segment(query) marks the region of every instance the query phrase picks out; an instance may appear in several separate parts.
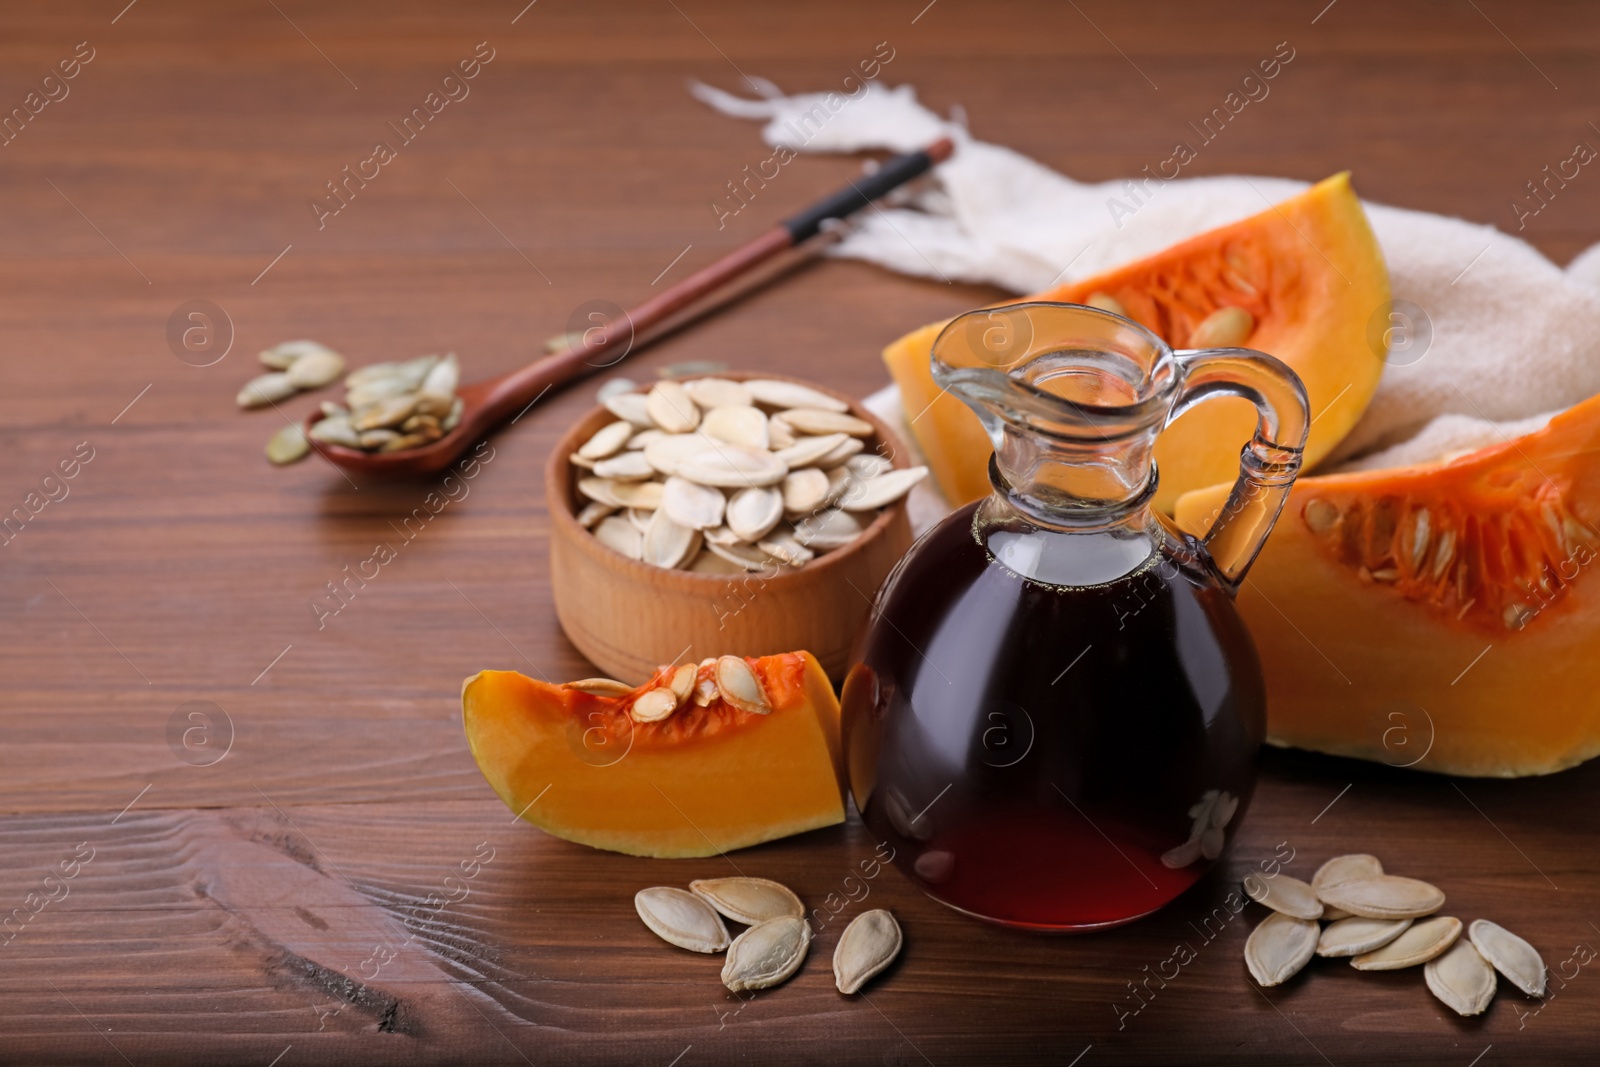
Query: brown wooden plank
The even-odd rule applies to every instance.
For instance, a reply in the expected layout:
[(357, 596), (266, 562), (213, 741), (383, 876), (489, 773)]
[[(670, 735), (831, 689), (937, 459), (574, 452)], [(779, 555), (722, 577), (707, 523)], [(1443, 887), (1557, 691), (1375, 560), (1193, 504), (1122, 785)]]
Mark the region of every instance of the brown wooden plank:
[[(554, 626), (538, 470), (552, 441), (589, 404), (589, 385), (550, 399), (505, 435), (480, 478), (320, 632), (306, 602), (419, 504), (425, 486), (352, 486), (326, 466), (270, 471), (259, 452), (279, 416), (232, 409), (258, 348), (295, 335), (321, 338), (359, 361), (452, 348), (485, 376), (517, 365), (589, 298), (637, 301), (674, 256), (701, 265), (857, 170), (854, 160), (801, 158), (722, 230), (709, 204), (744, 165), (766, 157), (753, 125), (714, 116), (682, 92), (687, 76), (737, 89), (740, 69), (794, 89), (824, 88), (885, 39), (897, 49), (884, 80), (913, 83), (935, 108), (963, 105), (974, 132), (1088, 181), (1125, 176), (1154, 161), (1280, 40), (1297, 48), (1295, 63), (1187, 172), (1318, 176), (1349, 167), (1365, 196), (1516, 230), (1511, 203), (1533, 178), (1595, 132), (1600, 14), (1582, 2), (1255, 4), (735, 4), (720, 0), (607, 4), (493, 2), (312, 5), (99, 0), (0, 10), (0, 103), (9, 108), (85, 38), (97, 56), (20, 137), (0, 150), (0, 505), (19, 503), (82, 440), (96, 456), (0, 557), (0, 912), (36, 905), (48, 874), (86, 842), (95, 856), (0, 949), (0, 1063), (639, 1062), (1133, 1062), (1586, 1062), (1599, 983), (1570, 961), (1575, 945), (1598, 944), (1592, 767), (1539, 781), (1454, 783), (1336, 761), (1273, 754), (1235, 852), (1202, 887), (1153, 919), (1094, 938), (1038, 939), (974, 925), (925, 900), (892, 870), (872, 880), (868, 900), (895, 908), (908, 933), (906, 958), (861, 1001), (834, 994), (826, 967), (836, 922), (794, 983), (743, 1006), (717, 984), (717, 964), (660, 946), (631, 915), (633, 890), (726, 869), (720, 861), (652, 862), (590, 852), (513, 823), (476, 774), (459, 732), (457, 683), (480, 666), (513, 666), (559, 678), (589, 671)], [(1538, 944), (1563, 984), (1541, 1013), (1506, 991), (1483, 1021), (1450, 1018), (1412, 974), (1370, 976), (1334, 966), (1262, 996), (1239, 962), (1249, 911), (1209, 940), (1195, 927), (1283, 841), (1303, 876), (1328, 854), (1362, 849), (1445, 886), (1459, 915), (1501, 919)], [(828, 262), (803, 271), (630, 362), (635, 378), (688, 358), (803, 372), (861, 395), (887, 380), (876, 351), (908, 328), (993, 299), (995, 290), (896, 277), (862, 264)], [(498, 50), (471, 90), (320, 231), (306, 203), (482, 39)], [(855, 824), (735, 855), (739, 868), (782, 879), (820, 906), (873, 846)], [(1600, 181), (1584, 172), (1524, 232), (1560, 263), (1600, 238)], [(168, 352), (165, 323), (177, 306), (202, 297), (228, 310), (234, 349), (214, 367), (190, 367)], [(168, 744), (171, 717), (192, 700), (215, 701), (233, 720), (233, 748), (214, 766), (193, 766)], [(495, 850), (464, 898), (424, 921), (410, 916), (484, 840)], [(1197, 951), (1175, 980), (1151, 979), (1182, 940)], [(369, 980), (374, 943), (404, 946)]]

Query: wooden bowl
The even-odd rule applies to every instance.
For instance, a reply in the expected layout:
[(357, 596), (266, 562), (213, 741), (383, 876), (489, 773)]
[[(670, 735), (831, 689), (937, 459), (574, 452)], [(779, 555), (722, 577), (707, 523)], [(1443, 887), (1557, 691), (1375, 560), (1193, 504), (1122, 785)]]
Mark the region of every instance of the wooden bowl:
[[(552, 450), (545, 472), (546, 498), (551, 521), (550, 566), (554, 599), (560, 625), (572, 643), (607, 675), (636, 685), (660, 666), (725, 654), (753, 656), (805, 649), (813, 653), (836, 682), (844, 675), (854, 641), (868, 617), (875, 591), (913, 542), (904, 498), (883, 511), (854, 543), (819, 556), (802, 567), (727, 575), (661, 569), (626, 557), (603, 545), (575, 519), (582, 502), (575, 487), (582, 472), (568, 457), (597, 430), (617, 417), (599, 406), (574, 425)], [(884, 422), (845, 396), (807, 382), (801, 382), (849, 404), (851, 413), (873, 424), (877, 435), (864, 443), (905, 468), (905, 449)], [(758, 377), (801, 381), (763, 373), (730, 372), (715, 376), (738, 380)]]

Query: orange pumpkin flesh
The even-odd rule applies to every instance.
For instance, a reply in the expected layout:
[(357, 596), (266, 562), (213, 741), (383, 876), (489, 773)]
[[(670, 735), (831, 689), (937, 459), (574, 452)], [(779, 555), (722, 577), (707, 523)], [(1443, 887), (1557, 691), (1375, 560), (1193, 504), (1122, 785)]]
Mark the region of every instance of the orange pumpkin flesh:
[(471, 750), (485, 778), (513, 812), (552, 835), (598, 848), (642, 856), (703, 857), (842, 822), (845, 816), (839, 752), (839, 706), (821, 665), (806, 651), (746, 660), (758, 676), (773, 707), (769, 715), (746, 712), (717, 699), (704, 708), (687, 701), (665, 721), (638, 724), (627, 713), (635, 695), (666, 682), (668, 667), (627, 697), (603, 697), (531, 679), (515, 671), (483, 671), (463, 683), (463, 719)]
[[(1268, 738), (1274, 743), (1461, 775), (1512, 776), (1554, 772), (1600, 754), (1600, 588), (1591, 574), (1600, 540), (1600, 396), (1568, 410), (1534, 433), (1439, 463), (1301, 479), (1237, 599), (1260, 652), (1268, 689)], [(1221, 484), (1181, 498), (1177, 522), (1191, 532), (1203, 531), (1228, 494)]]
[[(1023, 299), (1084, 303), (1097, 294), (1110, 295), (1136, 320), (1177, 348), (1187, 347), (1198, 323), (1222, 307), (1241, 307), (1253, 316), (1256, 327), (1242, 345), (1276, 355), (1299, 373), (1317, 415), (1305, 450), (1308, 466), (1327, 454), (1354, 426), (1374, 392), (1384, 364), (1367, 341), (1368, 320), (1390, 299), (1385, 261), (1346, 174), (1339, 174), (1258, 215), (1189, 239), (1156, 255), (1084, 281), (1072, 283)], [(957, 505), (987, 494), (990, 442), (974, 414), (957, 398), (939, 390), (931, 375), (930, 348), (945, 323), (936, 323), (899, 339), (885, 350), (884, 359), (900, 390), (910, 427), (947, 498)], [(1208, 401), (1184, 414), (1160, 437), (1155, 453), (1161, 476), (1154, 505), (1169, 513), (1181, 493), (1234, 478), (1240, 449), (1255, 427), (1253, 407), (1239, 398)]]

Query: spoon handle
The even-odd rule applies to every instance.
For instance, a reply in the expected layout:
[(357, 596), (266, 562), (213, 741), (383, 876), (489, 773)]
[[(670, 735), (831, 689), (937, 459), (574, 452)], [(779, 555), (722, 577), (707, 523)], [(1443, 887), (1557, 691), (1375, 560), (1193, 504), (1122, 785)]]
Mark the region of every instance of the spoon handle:
[(484, 424), (498, 423), (554, 387), (620, 363), (632, 349), (635, 339), (691, 304), (776, 255), (816, 235), (827, 220), (847, 217), (898, 187), (924, 173), (951, 155), (954, 144), (946, 137), (921, 150), (905, 153), (885, 161), (877, 170), (785, 220), (629, 311), (583, 332), (574, 346), (536, 361), (493, 382), (484, 400)]

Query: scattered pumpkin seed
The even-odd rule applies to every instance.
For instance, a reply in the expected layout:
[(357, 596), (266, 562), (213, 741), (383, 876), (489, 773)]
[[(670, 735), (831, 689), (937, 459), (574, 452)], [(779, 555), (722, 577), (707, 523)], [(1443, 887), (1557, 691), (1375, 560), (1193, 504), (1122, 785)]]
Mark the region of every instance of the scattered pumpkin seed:
[(1299, 919), (1275, 911), (1253, 930), (1246, 942), (1245, 958), (1248, 969), (1259, 985), (1266, 987), (1279, 985), (1299, 972), (1314, 955), (1318, 944), (1319, 930), (1316, 921)]
[(767, 988), (781, 984), (798, 970), (806, 955), (811, 938), (811, 928), (802, 918), (783, 917), (756, 924), (739, 935), (728, 947), (722, 974), (722, 982), (730, 991), (737, 992)]
[(690, 884), (690, 890), (708, 901), (720, 914), (736, 922), (751, 925), (783, 917), (804, 919), (805, 907), (797, 895), (785, 886), (769, 879), (745, 877), (694, 880)]
[(1321, 917), (1324, 909), (1310, 884), (1281, 873), (1266, 879), (1253, 873), (1244, 879), (1243, 888), (1247, 896), (1277, 912), (1305, 920), (1315, 920)]
[(1436, 997), (1461, 1016), (1481, 1015), (1492, 1000), (1496, 990), (1496, 972), (1468, 939), (1459, 939), (1441, 955), (1427, 962), (1424, 971), (1426, 985)]
[(275, 465), (285, 465), (293, 463), (305, 457), (309, 452), (311, 446), (299, 424), (287, 424), (270, 438), (265, 448), (265, 453), (270, 462)]
[(839, 412), (848, 412), (848, 405), (827, 394), (798, 383), (776, 380), (751, 380), (743, 383), (744, 387), (757, 402), (781, 409), (808, 408)]
[(1315, 890), (1344, 882), (1381, 876), (1384, 872), (1381, 864), (1376, 857), (1366, 854), (1350, 854), (1331, 858), (1320, 866), (1313, 876), (1311, 886)]
[(1462, 931), (1462, 923), (1456, 917), (1436, 916), (1413, 924), (1393, 940), (1376, 949), (1351, 958), (1351, 965), (1360, 970), (1393, 970), (1406, 968), (1424, 963), (1444, 953), (1457, 939)]
[(1375, 950), (1392, 941), (1407, 929), (1415, 921), (1410, 919), (1391, 920), (1351, 917), (1330, 923), (1322, 929), (1317, 946), (1317, 955), (1324, 957), (1350, 957)]
[(890, 912), (881, 908), (862, 913), (850, 922), (841, 936), (834, 953), (833, 966), (837, 990), (846, 995), (855, 994), (871, 979), (888, 967), (899, 954), (903, 943), (903, 936), (899, 925)]
[(1437, 911), (1445, 902), (1445, 894), (1430, 884), (1419, 880), (1388, 875), (1380, 875), (1375, 877), (1356, 879), (1325, 886), (1316, 892), (1323, 904), (1330, 904), (1354, 915), (1372, 918), (1419, 918)]
[(331, 350), (319, 349), (307, 351), (289, 365), (285, 372), (290, 383), (298, 390), (318, 389), (331, 383), (344, 372), (345, 366), (343, 358)]
[(643, 922), (662, 939), (678, 947), (702, 953), (716, 953), (729, 949), (730, 939), (722, 919), (706, 901), (690, 892), (673, 887), (654, 887), (641, 890), (635, 896), (635, 907)]
[(1546, 967), (1539, 952), (1523, 938), (1488, 920), (1477, 919), (1468, 927), (1468, 937), (1481, 955), (1501, 974), (1520, 990), (1532, 996), (1544, 996), (1546, 988)]
[(273, 372), (258, 376), (247, 383), (237, 394), (236, 401), (239, 406), (246, 409), (262, 407), (293, 395), (297, 390), (290, 380), (286, 372)]

